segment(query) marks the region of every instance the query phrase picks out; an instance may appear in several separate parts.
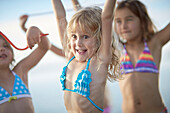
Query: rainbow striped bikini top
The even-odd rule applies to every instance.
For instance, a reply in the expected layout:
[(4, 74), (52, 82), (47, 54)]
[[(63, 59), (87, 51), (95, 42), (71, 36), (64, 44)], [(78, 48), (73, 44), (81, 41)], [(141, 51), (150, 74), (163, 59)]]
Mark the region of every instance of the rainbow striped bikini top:
[(126, 49), (126, 47), (124, 44), (124, 55), (121, 59), (121, 69), (122, 71), (123, 69), (122, 74), (126, 73), (125, 74), (133, 72), (144, 72), (155, 73), (159, 73), (158, 69), (155, 63), (152, 55), (151, 54), (149, 49), (147, 45), (147, 44), (146, 40), (144, 43), (145, 47), (143, 51), (140, 55), (138, 60), (135, 66), (135, 69), (133, 66), (129, 56)]

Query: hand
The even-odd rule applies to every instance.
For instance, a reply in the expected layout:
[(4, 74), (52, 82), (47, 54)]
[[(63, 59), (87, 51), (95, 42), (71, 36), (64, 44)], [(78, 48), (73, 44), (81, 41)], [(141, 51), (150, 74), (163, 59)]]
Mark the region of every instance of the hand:
[(23, 15), (21, 16), (20, 17), (20, 23), (25, 23), (27, 21), (28, 17), (28, 15)]
[(25, 24), (28, 18), (28, 15), (23, 15), (21, 16), (20, 17), (20, 26), (22, 29), (23, 30), (26, 32), (27, 28), (26, 30)]
[(28, 46), (31, 50), (34, 46), (34, 45), (39, 43), (40, 41), (41, 43), (41, 34), (42, 34), (39, 28), (38, 28), (34, 26), (33, 26), (29, 28), (26, 33)]

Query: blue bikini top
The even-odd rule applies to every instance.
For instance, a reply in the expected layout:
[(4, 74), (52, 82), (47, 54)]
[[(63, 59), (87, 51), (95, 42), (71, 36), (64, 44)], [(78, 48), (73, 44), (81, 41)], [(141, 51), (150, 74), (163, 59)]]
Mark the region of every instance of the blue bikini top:
[(0, 104), (2, 104), (8, 101), (9, 102), (11, 102), (12, 99), (16, 99), (14, 100), (21, 98), (31, 97), (30, 93), (28, 89), (24, 83), (21, 79), (16, 73), (12, 71), (13, 75), (15, 76), (15, 80), (14, 82), (12, 95), (9, 94), (5, 89), (0, 86)]
[(65, 86), (66, 74), (67, 68), (69, 64), (75, 57), (74, 55), (69, 61), (67, 65), (63, 68), (62, 75), (60, 76), (60, 80), (62, 87), (63, 90), (67, 90), (68, 91), (74, 92), (86, 97), (95, 107), (101, 111), (102, 111), (104, 110), (99, 107), (89, 98), (90, 94), (90, 82), (92, 81), (91, 76), (91, 74), (88, 69), (89, 67), (90, 61), (91, 59), (88, 60), (87, 64), (86, 69), (82, 70), (80, 74), (79, 72), (76, 82), (75, 80), (75, 83), (73, 91), (72, 89), (67, 89)]

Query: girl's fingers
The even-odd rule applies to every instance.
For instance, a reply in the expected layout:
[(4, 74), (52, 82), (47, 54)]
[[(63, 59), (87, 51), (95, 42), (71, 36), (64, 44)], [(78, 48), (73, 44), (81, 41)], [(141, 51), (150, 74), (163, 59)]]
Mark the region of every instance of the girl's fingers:
[(31, 42), (27, 37), (27, 43), (29, 48), (31, 49)]
[(35, 43), (39, 43), (41, 39), (40, 35), (39, 37), (35, 38), (34, 42), (35, 40)]
[(35, 42), (33, 38), (29, 38), (28, 36), (28, 45), (31, 50), (34, 46)]

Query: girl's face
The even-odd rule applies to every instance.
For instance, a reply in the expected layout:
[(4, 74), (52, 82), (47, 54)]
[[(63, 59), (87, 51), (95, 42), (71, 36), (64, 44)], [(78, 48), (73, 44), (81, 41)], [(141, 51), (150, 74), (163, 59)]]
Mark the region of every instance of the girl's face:
[(1, 37), (0, 39), (0, 65), (8, 64), (8, 65), (12, 62), (13, 56), (13, 54), (9, 46), (5, 41), (5, 39), (4, 41)]
[(141, 26), (140, 21), (140, 19), (136, 16), (127, 8), (124, 8), (116, 10), (115, 15), (115, 26), (117, 34), (122, 38), (128, 41), (138, 39), (136, 38), (141, 38), (142, 34)]
[(81, 32), (83, 31), (78, 28), (76, 28), (75, 32), (71, 33), (71, 34), (70, 40), (71, 50), (78, 61), (85, 61), (92, 57), (96, 52), (97, 50), (97, 38), (92, 36), (90, 36), (92, 35), (87, 33)]

